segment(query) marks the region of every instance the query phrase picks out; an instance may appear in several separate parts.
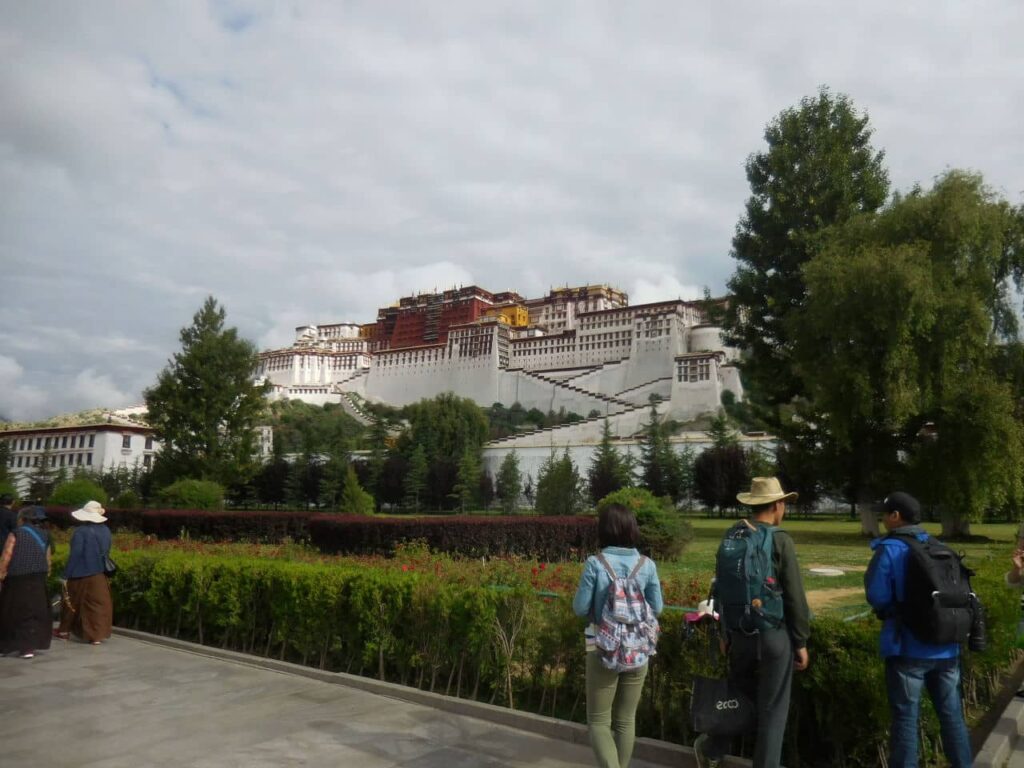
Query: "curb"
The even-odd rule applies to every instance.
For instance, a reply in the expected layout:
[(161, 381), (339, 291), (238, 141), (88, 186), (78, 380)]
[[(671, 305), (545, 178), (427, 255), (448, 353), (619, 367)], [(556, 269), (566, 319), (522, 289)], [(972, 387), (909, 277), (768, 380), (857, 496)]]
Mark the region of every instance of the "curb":
[[(113, 631), (115, 635), (205, 657), (348, 687), (391, 698), (481, 720), (575, 744), (589, 745), (586, 725), (475, 701), (447, 696), (393, 683), (341, 672), (332, 672), (283, 661), (213, 647), (114, 626)], [(635, 742), (634, 757), (660, 765), (687, 768), (696, 768), (697, 764), (692, 748), (641, 736)], [(750, 761), (727, 757), (725, 764), (731, 766), (750, 766)]]

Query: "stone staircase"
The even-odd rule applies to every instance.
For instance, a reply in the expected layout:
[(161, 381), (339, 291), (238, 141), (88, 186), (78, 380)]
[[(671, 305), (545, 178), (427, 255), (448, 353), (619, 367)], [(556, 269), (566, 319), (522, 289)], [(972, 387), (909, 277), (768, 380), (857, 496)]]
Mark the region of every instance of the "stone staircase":
[(646, 404), (635, 405), (628, 404), (620, 410), (603, 415), (592, 417), (569, 423), (565, 423), (549, 427), (545, 427), (502, 437), (485, 443), (484, 447), (490, 447), (497, 446), (526, 437), (531, 437), (546, 433), (555, 433), (559, 431), (579, 427), (624, 415), (631, 412), (648, 408)]
[(553, 386), (564, 391), (570, 391), (588, 397), (599, 400), (609, 405), (613, 405), (619, 407), (631, 407), (633, 404), (613, 396), (607, 395), (566, 383), (566, 380), (559, 380), (545, 376), (541, 373), (532, 371), (523, 370), (522, 373), (547, 384), (555, 385)]
[(667, 376), (663, 377), (659, 377), (635, 386), (629, 388), (616, 393), (615, 397), (619, 398), (621, 396), (639, 389), (663, 381), (671, 381), (672, 376)]

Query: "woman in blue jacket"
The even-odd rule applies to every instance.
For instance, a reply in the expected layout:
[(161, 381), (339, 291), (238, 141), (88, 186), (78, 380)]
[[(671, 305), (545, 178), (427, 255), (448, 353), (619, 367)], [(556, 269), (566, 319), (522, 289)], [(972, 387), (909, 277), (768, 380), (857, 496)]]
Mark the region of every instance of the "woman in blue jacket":
[[(617, 672), (605, 668), (595, 646), (597, 628), (612, 580), (607, 570), (597, 556), (590, 556), (586, 562), (572, 606), (576, 615), (587, 618), (590, 623), (585, 632), (586, 662), (587, 721), (591, 744), (600, 768), (625, 768), (629, 765), (635, 740), (635, 716), (647, 671), (647, 664), (636, 670)], [(599, 511), (598, 536), (602, 557), (620, 577), (629, 576), (642, 557), (636, 547), (639, 542), (639, 527), (632, 511), (622, 505), (612, 504)], [(663, 610), (663, 599), (655, 562), (645, 557), (636, 575), (637, 583), (642, 588), (647, 602), (656, 615)]]
[(70, 541), (70, 551), (64, 574), (69, 599), (65, 601), (59, 627), (53, 634), (66, 640), (71, 633), (96, 646), (111, 636), (113, 606), (107, 577), (105, 573), (105, 563), (110, 551), (112, 539), (103, 507), (97, 501), (90, 501), (82, 508), (72, 512), (72, 517), (82, 524), (75, 528)]

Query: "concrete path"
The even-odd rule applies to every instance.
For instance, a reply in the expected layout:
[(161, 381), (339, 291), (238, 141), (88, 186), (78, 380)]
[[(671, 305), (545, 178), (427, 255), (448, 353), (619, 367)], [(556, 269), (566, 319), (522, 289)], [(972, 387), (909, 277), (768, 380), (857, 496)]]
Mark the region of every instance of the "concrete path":
[[(206, 768), (282, 766), (320, 766), (364, 768), (498, 768), (505, 765), (539, 768), (581, 768), (594, 765), (589, 747), (564, 741), (306, 676), (250, 666), (239, 660), (214, 658), (121, 635), (98, 647), (55, 640), (52, 649), (26, 661), (13, 657), (0, 658), (0, 764), (5, 768), (122, 768)], [(654, 768), (654, 764), (635, 759), (632, 768)]]

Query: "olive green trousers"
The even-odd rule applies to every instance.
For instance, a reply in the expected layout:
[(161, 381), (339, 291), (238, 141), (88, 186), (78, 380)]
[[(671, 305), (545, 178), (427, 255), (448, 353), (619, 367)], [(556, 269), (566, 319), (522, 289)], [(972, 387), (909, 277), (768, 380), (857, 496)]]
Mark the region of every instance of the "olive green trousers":
[(588, 652), (586, 662), (587, 719), (590, 741), (599, 768), (628, 768), (632, 754), (635, 738), (635, 717), (647, 671), (647, 666), (633, 671), (617, 673), (603, 667), (598, 652)]

